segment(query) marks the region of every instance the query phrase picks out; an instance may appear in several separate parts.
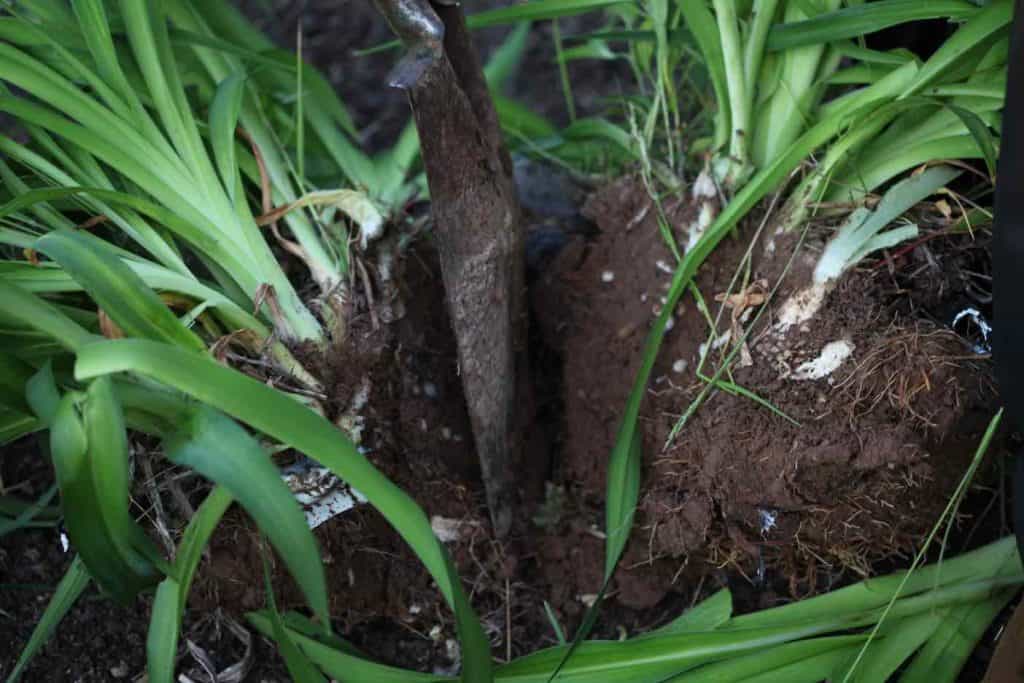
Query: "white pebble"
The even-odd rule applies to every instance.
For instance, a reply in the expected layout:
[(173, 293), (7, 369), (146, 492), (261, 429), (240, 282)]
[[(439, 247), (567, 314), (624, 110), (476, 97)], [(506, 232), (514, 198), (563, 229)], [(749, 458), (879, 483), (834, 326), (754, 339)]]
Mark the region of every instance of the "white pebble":
[(673, 274), (674, 270), (663, 260), (657, 260), (655, 265), (658, 269), (667, 274)]
[(666, 332), (671, 330), (674, 328), (675, 322), (674, 317), (669, 317), (666, 322), (665, 326), (665, 330)]
[(602, 282), (606, 283), (610, 283), (614, 281), (615, 275), (613, 271), (607, 270), (602, 272), (601, 277)]
[(680, 374), (684, 373), (688, 365), (687, 360), (679, 359), (674, 362), (672, 366), (673, 373)]
[(423, 386), (423, 393), (429, 398), (433, 399), (438, 397), (438, 391), (437, 387), (434, 383), (430, 382), (426, 382)]

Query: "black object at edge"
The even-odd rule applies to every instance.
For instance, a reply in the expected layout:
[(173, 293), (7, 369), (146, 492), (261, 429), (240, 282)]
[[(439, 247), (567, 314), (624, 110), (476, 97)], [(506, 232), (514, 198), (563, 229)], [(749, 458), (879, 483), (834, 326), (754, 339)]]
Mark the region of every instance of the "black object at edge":
[[(993, 237), (994, 347), (996, 373), (1002, 397), (1012, 424), (1017, 429), (1024, 430), (1024, 126), (1024, 7), (1024, 0), (1016, 0), (1014, 16), (1011, 28), (1007, 89), (1003, 121), (996, 191)], [(1017, 454), (1014, 471), (1013, 522), (1020, 552), (1024, 559), (1024, 454)]]

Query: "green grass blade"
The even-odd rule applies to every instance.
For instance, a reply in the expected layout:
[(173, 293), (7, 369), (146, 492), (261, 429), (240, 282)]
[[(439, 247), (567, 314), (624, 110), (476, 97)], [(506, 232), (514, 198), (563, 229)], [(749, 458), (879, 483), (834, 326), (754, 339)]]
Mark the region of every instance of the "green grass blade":
[[(139, 129), (152, 143), (170, 156), (171, 148), (146, 111), (135, 90), (128, 80), (119, 60), (107, 14), (102, 0), (73, 0), (72, 5), (84, 39), (97, 69), (97, 77), (89, 82), (101, 84), (96, 88), (110, 107), (124, 113), (125, 118), (136, 122)], [(108, 86), (120, 96), (116, 99), (109, 95), (102, 95)]]
[(204, 549), (223, 515), (234, 500), (225, 488), (218, 486), (209, 494), (190, 521), (178, 549), (174, 564), (178, 579), (167, 577), (158, 587), (151, 612), (150, 623), (147, 639), (147, 671), (150, 683), (173, 683), (179, 635), (187, 597)]
[(733, 606), (731, 591), (725, 588), (718, 591), (684, 613), (679, 617), (647, 635), (711, 631), (727, 623), (732, 618)]
[(712, 83), (718, 108), (715, 120), (715, 147), (721, 147), (729, 140), (732, 116), (729, 107), (730, 97), (722, 46), (717, 25), (713, 16), (705, 2), (679, 2), (679, 10), (687, 26), (694, 37), (701, 52)]
[(89, 584), (90, 577), (81, 558), (76, 556), (58, 585), (45, 610), (18, 658), (13, 669), (6, 679), (6, 683), (14, 683), (19, 680), (26, 667), (51, 637), (59, 624)]
[(165, 578), (158, 586), (152, 603), (146, 646), (147, 668), (148, 680), (154, 683), (174, 683), (174, 665), (176, 661), (181, 619), (178, 606), (183, 602), (183, 595), (180, 584), (174, 578)]
[(983, 601), (956, 607), (944, 611), (944, 617), (935, 634), (925, 645), (899, 679), (900, 683), (954, 683), (967, 660), (996, 616), (1019, 591), (1015, 588), (1000, 592)]
[(316, 542), (305, 521), (303, 513), (267, 454), (253, 438), (233, 421), (215, 411), (201, 407), (180, 424), (177, 431), (164, 439), (166, 456), (177, 464), (191, 468), (228, 490), (268, 536), (305, 596), (311, 608), (324, 624), (329, 624), (326, 583)]
[(197, 350), (205, 350), (205, 345), (195, 334), (186, 328), (151, 289), (98, 238), (83, 231), (62, 230), (43, 236), (37, 243), (37, 249), (59, 263), (90, 295), (93, 299), (129, 336), (147, 338)]
[(75, 372), (79, 379), (118, 372), (135, 372), (148, 376), (218, 409), (317, 460), (363, 494), (404, 538), (425, 565), (456, 615), (468, 680), (487, 680), (490, 661), (489, 645), (478, 620), (469, 605), (464, 591), (444, 548), (434, 535), (427, 517), (411, 498), (380, 473), (355, 447), (343, 433), (321, 417), (272, 388), (196, 354), (142, 340), (119, 340), (91, 345), (78, 354)]
[[(59, 518), (53, 519), (46, 519), (46, 512), (57, 509), (48, 507), (49, 502), (53, 499), (57, 492), (57, 485), (52, 485), (38, 500), (30, 504), (21, 503), (22, 507), (19, 511), (15, 504), (21, 502), (9, 497), (0, 495), (0, 537), (24, 528), (53, 527), (58, 524)], [(8, 511), (12, 509), (16, 510), (14, 518), (8, 518)]]
[(902, 97), (908, 97), (915, 94), (950, 70), (959, 59), (986, 41), (1009, 24), (1013, 16), (1013, 0), (992, 0), (989, 4), (975, 14), (927, 60), (916, 77)]
[(34, 369), (27, 363), (5, 353), (0, 353), (0, 402), (9, 409), (15, 409), (25, 413), (31, 412), (29, 406), (25, 399), (25, 385), (35, 373)]
[(277, 608), (272, 585), (270, 563), (265, 551), (263, 555), (264, 580), (268, 609), (272, 623), (274, 637), (291, 678), (296, 683), (328, 683), (324, 677), (297, 646), (289, 634)]
[(886, 681), (929, 639), (939, 626), (944, 616), (943, 612), (929, 612), (911, 616), (894, 623), (886, 624), (884, 634), (880, 634), (867, 647), (859, 665), (854, 667), (858, 652), (852, 653), (849, 661), (837, 667), (830, 679), (837, 681), (846, 681), (850, 683), (863, 683), (879, 681)]
[(926, 3), (919, 0), (883, 0), (874, 2), (856, 4), (831, 12), (824, 13), (802, 21), (776, 25), (768, 33), (767, 50), (785, 50), (803, 46), (833, 42), (847, 38), (862, 36), (901, 24), (916, 21), (947, 18), (953, 20), (967, 19), (978, 13), (978, 7), (965, 0), (932, 0)]
[(52, 368), (52, 363), (48, 360), (28, 381), (26, 385), (26, 393), (27, 403), (40, 422), (48, 427), (54, 421), (61, 398)]
[(225, 487), (217, 486), (209, 494), (190, 521), (178, 549), (174, 564), (180, 582), (184, 589), (180, 610), (185, 607), (184, 599), (192, 583), (204, 550), (214, 530), (222, 517), (234, 500), (229, 491)]
[[(455, 681), (455, 678), (409, 671), (371, 661), (327, 645), (314, 638), (291, 629), (286, 629), (288, 634), (301, 650), (312, 662), (329, 676), (339, 681), (372, 681), (376, 683), (440, 683), (444, 681)], [(267, 637), (275, 638), (273, 619), (267, 614), (254, 612), (247, 614), (247, 618), (254, 628)], [(487, 677), (480, 681), (491, 681)]]
[[(163, 265), (188, 277), (190, 273), (175, 245), (154, 229), (133, 211), (125, 208), (118, 208), (85, 194), (80, 200), (85, 209), (97, 215), (105, 215), (127, 235)], [(49, 184), (66, 187), (78, 185), (79, 181), (28, 148), (11, 140), (0, 137), (0, 152), (24, 164)], [(53, 211), (51, 215), (39, 217), (48, 228), (74, 227), (72, 223), (62, 214)], [(88, 178), (83, 171), (76, 176), (87, 184), (98, 184), (112, 191), (113, 186), (106, 177)], [(34, 213), (49, 212), (51, 208), (48, 204), (41, 202), (28, 208)], [(4, 172), (4, 165), (0, 163), (0, 172), (9, 188), (16, 185)], [(30, 192), (30, 188), (24, 184), (14, 194), (19, 197)], [(37, 129), (37, 139), (51, 141), (50, 135)], [(75, 165), (68, 159), (65, 165), (71, 168)], [(30, 243), (22, 248), (32, 247)]]
[(560, 645), (566, 645), (568, 641), (565, 635), (563, 628), (549, 603), (545, 599), (544, 606), (545, 614), (555, 634), (557, 641)]
[(78, 403), (84, 398), (71, 392), (62, 397), (50, 426), (50, 452), (60, 489), (68, 537), (85, 563), (91, 576), (106, 593), (122, 604), (129, 604), (138, 592), (155, 582), (155, 573), (145, 560), (126, 551), (132, 539), (114, 537), (103, 515), (103, 494), (96, 490), (92, 476), (88, 436)]
[(0, 514), (11, 517), (16, 517), (29, 512), (30, 518), (48, 522), (56, 522), (61, 519), (62, 513), (58, 505), (49, 506), (49, 502), (56, 493), (57, 488), (50, 488), (37, 501), (29, 502), (10, 495), (0, 496)]
[(576, 15), (622, 3), (628, 0), (533, 0), (529, 2), (516, 4), (470, 15), (467, 18), (467, 26), (472, 29), (478, 29), (519, 22), (548, 20)]
[(42, 429), (43, 425), (33, 416), (17, 411), (12, 411), (0, 405), (0, 447)]
[(90, 382), (81, 406), (81, 413), (88, 445), (88, 462), (102, 517), (111, 537), (130, 566), (139, 567), (138, 572), (145, 577), (150, 573), (146, 562), (134, 554), (150, 558), (156, 564), (166, 566), (153, 543), (131, 516), (129, 508), (130, 489), (129, 450), (123, 409), (115, 394), (111, 377), (101, 377)]
[(563, 656), (551, 674), (550, 680), (554, 681), (576, 653), (578, 648), (589, 635), (596, 622), (607, 590), (631, 533), (639, 493), (642, 455), (642, 442), (638, 431), (630, 450), (613, 454), (608, 466), (606, 504), (606, 540), (604, 578), (596, 599), (589, 607), (569, 646), (565, 650)]
[(0, 207), (0, 218), (4, 218), (35, 204), (70, 198), (80, 195), (87, 195), (115, 205), (128, 207), (162, 224), (201, 253), (207, 256), (239, 278), (239, 284), (252, 293), (260, 283), (251, 274), (248, 268), (230, 248), (219, 239), (215, 231), (203, 229), (206, 225), (204, 219), (194, 222), (183, 216), (160, 205), (132, 194), (100, 188), (82, 187), (59, 187), (33, 190), (20, 195)]
[(752, 16), (750, 22), (750, 27), (747, 33), (747, 43), (744, 47), (744, 64), (743, 77), (752, 96), (761, 72), (761, 66), (765, 56), (765, 46), (769, 30), (774, 22), (778, 9), (779, 4), (778, 0), (755, 0), (751, 9)]
[[(709, 664), (671, 678), (665, 683), (740, 683), (760, 675), (774, 675), (774, 681), (790, 683), (799, 679), (795, 677), (791, 678), (780, 670), (789, 670), (792, 665), (799, 663), (805, 663), (823, 655), (841, 653), (847, 656), (856, 652), (855, 646), (863, 642), (864, 636), (853, 635), (813, 639), (780, 645), (754, 654), (731, 658), (722, 662)], [(821, 677), (804, 680), (818, 681)]]
[(632, 446), (628, 451), (614, 452), (608, 464), (608, 476), (606, 507), (606, 544), (604, 573), (607, 579), (612, 576), (631, 534), (633, 521), (639, 495), (641, 473), (642, 447), (640, 435), (636, 431)]
[(494, 101), (502, 128), (517, 138), (525, 139), (528, 144), (537, 144), (537, 142), (557, 135), (557, 129), (552, 123), (525, 106), (511, 99), (496, 95)]
[(1013, 539), (1008, 537), (983, 547), (939, 563), (919, 568), (912, 573), (900, 572), (872, 579), (813, 598), (733, 618), (726, 629), (768, 628), (801, 623), (885, 607), (902, 583), (901, 599), (924, 595), (939, 588), (954, 586), (977, 579), (982, 576), (998, 576), (1010, 571), (1020, 571), (1020, 562)]
[(52, 304), (12, 283), (6, 281), (0, 276), (0, 315), (17, 321), (26, 328), (40, 331), (57, 342), (63, 347), (73, 351), (95, 340), (96, 336), (77, 323)]
[(602, 144), (611, 143), (633, 158), (640, 158), (634, 139), (626, 130), (605, 118), (597, 117), (588, 117), (577, 120), (562, 130), (561, 134), (567, 141), (597, 141)]
[(975, 140), (984, 158), (990, 179), (995, 179), (997, 150), (995, 138), (982, 118), (974, 112), (966, 108), (952, 104), (946, 104), (947, 108), (957, 115)]
[[(810, 45), (785, 51), (777, 57), (781, 61), (778, 83), (771, 95), (759, 108), (759, 115), (751, 117), (753, 122), (749, 140), (751, 158), (756, 168), (762, 168), (781, 155), (797, 138), (801, 132), (814, 123), (818, 102), (823, 92), (823, 86), (818, 82), (826, 56), (826, 45)], [(791, 3), (786, 8), (785, 18), (788, 24), (809, 17), (798, 7), (798, 3)], [(827, 0), (816, 4), (815, 15), (839, 6), (839, 0)]]
[(244, 94), (245, 78), (244, 74), (236, 73), (221, 81), (218, 86), (209, 110), (209, 122), (211, 145), (218, 170), (228, 196), (234, 201), (236, 189), (240, 182), (239, 170), (235, 155), (235, 131), (238, 124)]
[(518, 71), (527, 48), (531, 27), (531, 22), (525, 22), (516, 26), (509, 35), (494, 52), (484, 68), (485, 77), (492, 91), (501, 92), (509, 80)]
[(199, 183), (201, 192), (209, 199), (213, 197), (211, 185), (215, 177), (184, 95), (175, 59), (166, 45), (166, 25), (162, 4), (142, 3), (131, 0), (120, 0), (119, 5), (129, 43), (160, 119), (178, 153)]
[[(128, 151), (120, 155), (128, 159), (136, 156), (145, 158), (155, 174), (166, 174), (165, 181), (171, 176), (180, 177), (186, 171), (180, 160), (167, 154), (167, 150), (154, 145), (132, 125), (83, 92), (61, 74), (35, 58), (11, 46), (0, 43), (0, 75), (4, 80), (25, 90), (58, 111), (73, 115), (78, 123), (103, 145), (115, 148), (122, 146)], [(0, 99), (4, 105), (14, 107), (18, 98), (5, 93)], [(43, 123), (38, 117), (30, 115), (24, 118), (29, 125)], [(37, 105), (33, 110), (38, 113), (51, 111)], [(16, 109), (11, 112), (18, 116)]]
[(830, 192), (826, 197), (826, 201), (856, 202), (885, 183), (905, 172), (921, 165), (943, 159), (983, 159), (983, 151), (979, 149), (977, 140), (969, 134), (936, 138), (916, 143), (908, 143), (905, 147), (895, 150), (871, 163), (862, 159), (862, 163), (855, 166), (854, 172), (849, 179), (842, 179), (834, 183)]
[(857, 647), (853, 646), (813, 655), (802, 661), (795, 662), (781, 668), (744, 679), (742, 683), (818, 683), (827, 679), (837, 665), (842, 663)]

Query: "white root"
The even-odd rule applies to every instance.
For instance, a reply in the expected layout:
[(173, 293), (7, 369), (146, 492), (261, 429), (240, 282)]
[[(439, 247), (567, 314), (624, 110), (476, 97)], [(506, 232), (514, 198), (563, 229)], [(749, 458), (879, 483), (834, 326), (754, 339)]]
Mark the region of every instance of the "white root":
[(692, 197), (699, 208), (697, 219), (687, 226), (687, 242), (685, 250), (690, 251), (714, 221), (718, 214), (717, 199), (717, 187), (709, 170), (705, 169), (697, 176), (692, 188)]
[(803, 363), (796, 368), (789, 377), (795, 380), (818, 380), (826, 378), (836, 371), (852, 354), (855, 348), (854, 344), (845, 339), (827, 343), (822, 349), (818, 357)]

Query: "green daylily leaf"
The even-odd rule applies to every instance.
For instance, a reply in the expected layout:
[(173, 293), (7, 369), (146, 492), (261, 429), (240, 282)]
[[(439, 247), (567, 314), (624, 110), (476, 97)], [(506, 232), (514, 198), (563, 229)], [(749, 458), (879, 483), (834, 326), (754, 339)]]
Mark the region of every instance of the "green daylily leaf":
[(265, 551), (263, 556), (265, 591), (268, 604), (268, 611), (272, 622), (274, 639), (277, 643), (291, 678), (297, 683), (328, 683), (323, 675), (297, 646), (289, 634), (277, 608), (272, 585), (270, 565)]
[(728, 588), (723, 588), (688, 610), (671, 622), (652, 632), (652, 634), (661, 634), (711, 631), (725, 624), (731, 619), (733, 610), (732, 595)]
[(165, 455), (177, 464), (191, 468), (225, 488), (245, 509), (271, 541), (303, 592), (310, 606), (325, 625), (329, 623), (326, 583), (318, 547), (299, 505), (281, 478), (278, 470), (258, 442), (232, 420), (212, 409), (200, 405), (179, 424), (176, 431), (164, 439)]
[(487, 679), (490, 665), (490, 648), (479, 621), (470, 607), (460, 581), (453, 569), (446, 551), (436, 537), (423, 510), (360, 454), (345, 434), (314, 412), (278, 391), (202, 356), (163, 344), (142, 340), (116, 340), (87, 345), (78, 355), (75, 372), (79, 380), (119, 372), (134, 372), (147, 376), (228, 414), (275, 439), (317, 460), (365, 496), (406, 540), (434, 578), (456, 616), (468, 679)]
[(150, 683), (173, 683), (179, 635), (187, 597), (204, 549), (223, 515), (234, 500), (225, 487), (217, 486), (209, 494), (190, 521), (178, 549), (174, 564), (178, 578), (167, 577), (158, 587), (151, 613), (147, 642), (147, 671)]
[(900, 24), (930, 19), (966, 19), (978, 13), (978, 7), (965, 0), (932, 0), (925, 2), (918, 0), (883, 0), (856, 4), (831, 12), (819, 13), (807, 20), (776, 25), (770, 31), (766, 45), (768, 50), (787, 50), (803, 46), (833, 42), (844, 39), (866, 35)]
[(103, 241), (83, 231), (61, 230), (46, 235), (37, 241), (37, 249), (55, 260), (83, 287), (110, 318), (130, 336), (152, 339), (198, 350), (205, 350), (205, 345), (194, 333), (187, 329), (140, 277), (109, 249)]
[(216, 93), (210, 106), (209, 121), (211, 144), (221, 180), (228, 195), (233, 198), (240, 181), (239, 169), (235, 153), (235, 133), (242, 106), (246, 78), (244, 74), (236, 73), (226, 78), (218, 84)]
[(101, 494), (95, 489), (92, 477), (88, 437), (80, 410), (80, 404), (85, 398), (80, 394), (68, 393), (61, 398), (50, 426), (50, 450), (60, 488), (68, 537), (84, 562), (91, 576), (104, 591), (123, 604), (129, 604), (138, 592), (155, 582), (155, 574), (143, 559), (123, 553), (131, 539), (114, 538), (103, 516), (103, 502)]

